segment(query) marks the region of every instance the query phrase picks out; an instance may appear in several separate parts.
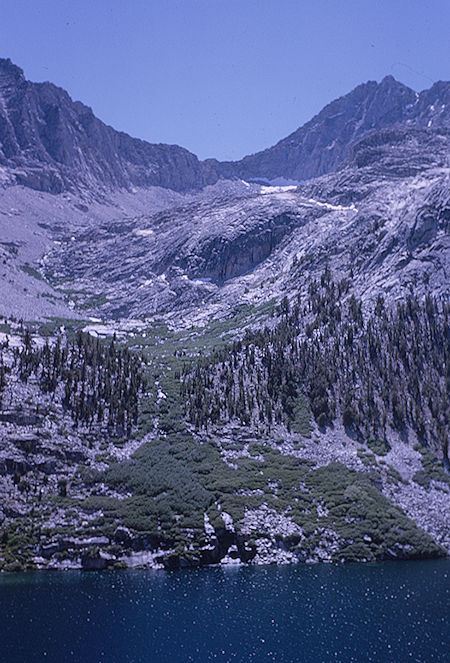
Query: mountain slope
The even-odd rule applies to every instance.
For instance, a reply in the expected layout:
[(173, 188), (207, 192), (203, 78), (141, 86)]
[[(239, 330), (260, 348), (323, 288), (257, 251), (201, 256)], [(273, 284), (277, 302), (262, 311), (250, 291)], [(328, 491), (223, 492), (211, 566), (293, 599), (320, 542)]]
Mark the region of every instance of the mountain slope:
[[(0, 570), (31, 568), (182, 567), (187, 565), (412, 559), (450, 554), (448, 436), (450, 150), (446, 82), (417, 95), (392, 79), (360, 86), (295, 133), (305, 149), (285, 141), (265, 153), (261, 170), (256, 154), (244, 174), (240, 164), (201, 163), (180, 148), (149, 145), (114, 132), (57, 87), (27, 83), (18, 69), (3, 60), (0, 87), (1, 187), (0, 197), (0, 339)], [(311, 178), (297, 186), (270, 186), (239, 179), (261, 173), (270, 179), (275, 173)], [(188, 189), (220, 176), (228, 177), (194, 192)]]
[(381, 293), (392, 301), (411, 292), (420, 298), (426, 294), (448, 296), (450, 202), (449, 198), (450, 136), (448, 130), (418, 129), (376, 131), (354, 146), (354, 158), (345, 168), (295, 187), (264, 187), (254, 185), (216, 199), (206, 198), (160, 213), (112, 223), (95, 224), (60, 238), (61, 242), (45, 256), (43, 272), (54, 285), (79, 294), (80, 302), (88, 303), (101, 292), (104, 300), (99, 307), (103, 316), (133, 317), (171, 311), (176, 315), (189, 311), (196, 316), (225, 312), (237, 303), (259, 305), (306, 288), (310, 279), (318, 277), (326, 265), (351, 281), (350, 288), (370, 306)]

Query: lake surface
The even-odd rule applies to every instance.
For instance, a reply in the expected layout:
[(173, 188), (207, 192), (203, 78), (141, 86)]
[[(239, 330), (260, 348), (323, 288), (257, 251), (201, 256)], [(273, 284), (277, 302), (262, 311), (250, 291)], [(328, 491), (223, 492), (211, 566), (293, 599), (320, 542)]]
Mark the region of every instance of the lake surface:
[(70, 572), (50, 572), (0, 576), (0, 660), (10, 663), (50, 662), (54, 663), (191, 662), (241, 662), (366, 663), (448, 662), (450, 658), (450, 560), (421, 562), (384, 563), (365, 565), (213, 568), (172, 572), (158, 571), (133, 571), (94, 573)]

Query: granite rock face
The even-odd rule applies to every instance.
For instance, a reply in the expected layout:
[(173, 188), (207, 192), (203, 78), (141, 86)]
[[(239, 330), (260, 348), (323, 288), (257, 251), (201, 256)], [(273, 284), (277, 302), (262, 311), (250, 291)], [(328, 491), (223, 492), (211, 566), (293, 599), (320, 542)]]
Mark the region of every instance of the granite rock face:
[(0, 59), (0, 165), (3, 171), (3, 179), (10, 183), (22, 184), (33, 189), (55, 193), (68, 190), (99, 189), (103, 190), (135, 187), (160, 186), (179, 191), (198, 189), (217, 180), (214, 170), (207, 164), (200, 163), (195, 155), (180, 147), (160, 144), (150, 144), (114, 130), (96, 118), (90, 108), (79, 102), (74, 102), (64, 90), (50, 83), (32, 83), (26, 80), (22, 70), (8, 60)]

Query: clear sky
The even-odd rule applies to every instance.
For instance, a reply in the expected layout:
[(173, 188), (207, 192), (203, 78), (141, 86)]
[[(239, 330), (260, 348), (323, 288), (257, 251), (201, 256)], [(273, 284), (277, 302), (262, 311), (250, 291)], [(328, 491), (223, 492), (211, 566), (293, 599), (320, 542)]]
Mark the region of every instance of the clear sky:
[(26, 77), (34, 81), (49, 80), (65, 88), (74, 99), (84, 101), (106, 123), (148, 141), (180, 144), (203, 158), (236, 159), (274, 144), (311, 118), (322, 106), (368, 80), (379, 80), (389, 73), (416, 90), (427, 88), (435, 81), (450, 79), (450, 0), (127, 0), (0, 0), (0, 57), (9, 57), (25, 70)]

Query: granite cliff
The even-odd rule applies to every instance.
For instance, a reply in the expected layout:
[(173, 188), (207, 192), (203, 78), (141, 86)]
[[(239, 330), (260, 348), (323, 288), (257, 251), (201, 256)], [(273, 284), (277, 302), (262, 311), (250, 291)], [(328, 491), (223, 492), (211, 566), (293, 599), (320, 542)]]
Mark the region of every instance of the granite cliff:
[(0, 162), (3, 177), (12, 182), (39, 190), (54, 193), (71, 190), (96, 192), (114, 189), (129, 189), (137, 187), (159, 186), (179, 191), (198, 189), (217, 180), (213, 169), (199, 162), (195, 155), (180, 147), (158, 144), (150, 144), (114, 130), (96, 118), (91, 109), (80, 102), (73, 102), (65, 91), (50, 83), (32, 83), (26, 80), (22, 70), (3, 58), (0, 62)]

